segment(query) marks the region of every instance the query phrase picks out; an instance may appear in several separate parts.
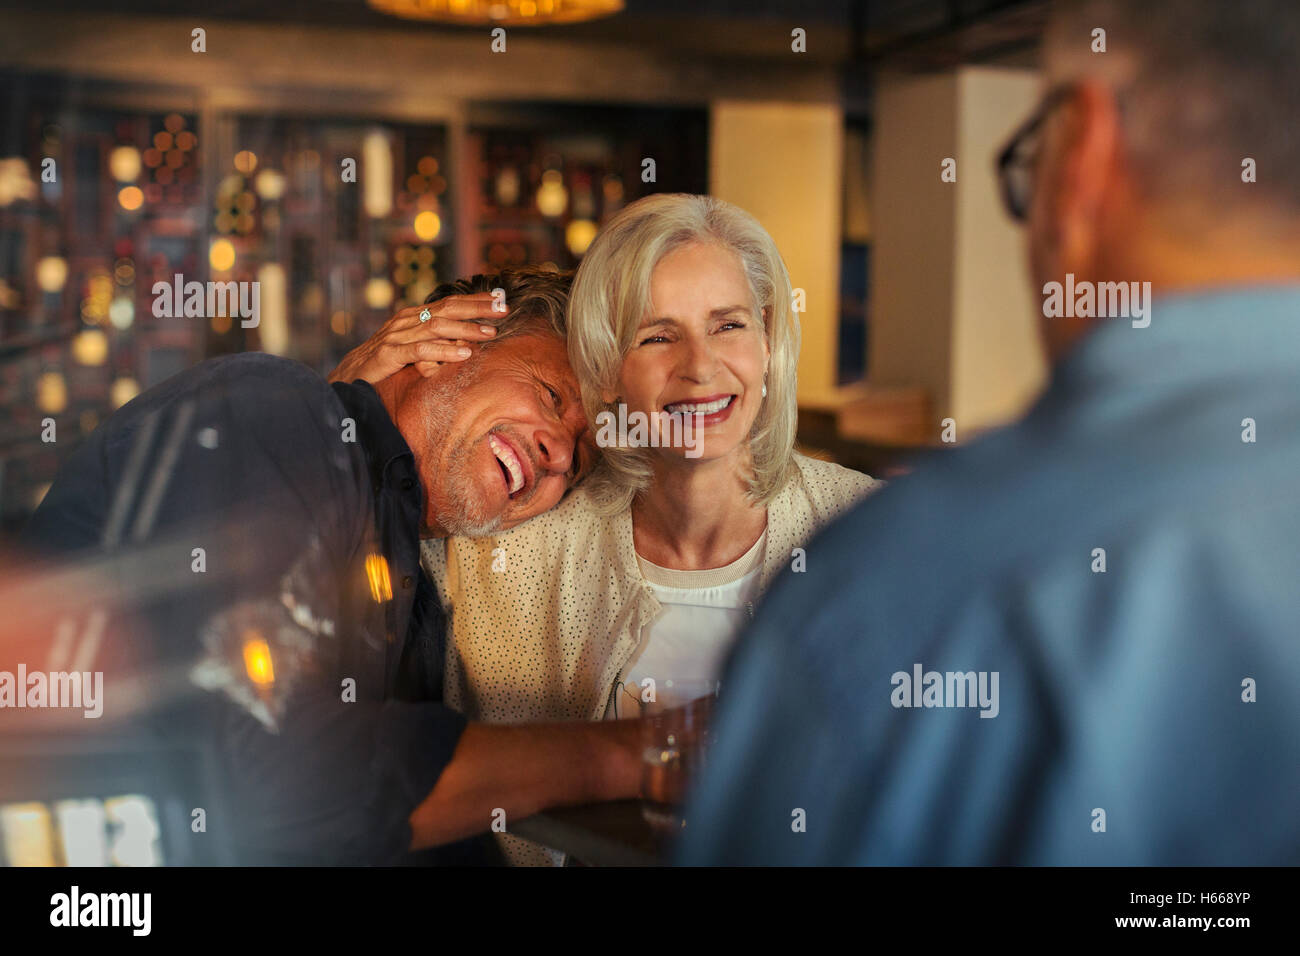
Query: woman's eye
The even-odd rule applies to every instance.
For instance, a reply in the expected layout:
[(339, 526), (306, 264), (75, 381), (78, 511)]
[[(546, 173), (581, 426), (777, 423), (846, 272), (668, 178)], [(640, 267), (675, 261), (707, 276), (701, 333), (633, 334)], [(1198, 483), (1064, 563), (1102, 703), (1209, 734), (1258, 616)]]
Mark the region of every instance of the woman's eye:
[(724, 323), (720, 326), (719, 331), (724, 331), (730, 329), (743, 329), (745, 326), (743, 322), (732, 320)]
[(662, 343), (667, 341), (666, 337), (659, 335), (651, 336), (645, 339), (641, 343), (642, 345), (654, 343)]

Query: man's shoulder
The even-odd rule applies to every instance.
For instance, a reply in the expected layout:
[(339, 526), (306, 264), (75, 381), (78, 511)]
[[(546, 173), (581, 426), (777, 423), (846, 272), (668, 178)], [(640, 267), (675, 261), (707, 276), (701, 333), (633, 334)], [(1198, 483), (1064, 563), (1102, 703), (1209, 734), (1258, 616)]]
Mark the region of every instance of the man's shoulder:
[(351, 486), (353, 473), (362, 473), (360, 445), (347, 439), (342, 425), (346, 410), (323, 377), (302, 363), (263, 353), (242, 353), (205, 360), (144, 392), (108, 420), (104, 438), (108, 462), (120, 465), (139, 444), (177, 442), (177, 466), (221, 499), (228, 493), (243, 493), (245, 485), (265, 486), (271, 480), (322, 493), (342, 482)]
[(247, 397), (299, 394), (324, 398), (334, 393), (323, 377), (301, 362), (261, 352), (246, 352), (205, 360), (189, 370), (195, 385), (228, 385), (235, 389), (237, 393)]
[(1076, 546), (1074, 529), (1089, 523), (1071, 509), (1057, 480), (1063, 469), (1048, 456), (1035, 458), (1024, 434), (1012, 429), (984, 437), (968, 446), (924, 454), (908, 475), (880, 487), (869, 485), (816, 537), (817, 574), (785, 574), (773, 589), (768, 611), (802, 634), (801, 645), (810, 658), (830, 664), (863, 641), (890, 640), (909, 634), (918, 639), (934, 633), (963, 608), (1032, 568), (1045, 575), (1064, 552)]
[[(1010, 504), (1016, 498), (1015, 485), (1034, 482), (1033, 476), (1025, 471), (1018, 437), (1007, 434), (991, 435), (968, 447), (922, 452), (907, 475), (889, 483), (878, 481), (860, 473), (804, 458), (799, 462), (805, 485), (816, 487), (822, 496), (849, 497), (844, 514), (834, 527), (851, 528), (853, 537), (877, 540), (896, 553), (908, 545), (933, 547), (942, 544), (932, 535), (919, 536), (909, 527), (920, 523), (972, 530), (988, 504)], [(839, 469), (836, 473), (826, 474), (827, 467)], [(839, 478), (841, 472), (849, 476), (849, 480)], [(976, 502), (982, 502), (985, 507), (976, 508)]]
[(299, 363), (260, 353), (247, 353), (206, 360), (148, 389), (114, 413), (65, 463), (27, 529), (34, 546), (71, 550), (97, 542), (109, 518), (110, 505), (131, 509), (145, 486), (155, 498), (149, 503), (155, 532), (171, 526), (201, 526), (217, 519), (230, 526), (276, 526), (285, 540), (294, 536), (288, 530), (347, 525), (347, 513), (365, 504), (364, 470), (354, 443), (345, 441), (339, 426), (342, 407), (323, 379)]
[(121, 431), (153, 412), (188, 407), (207, 412), (245, 415), (250, 426), (259, 421), (282, 423), (285, 418), (319, 409), (336, 409), (339, 404), (327, 381), (301, 362), (259, 352), (248, 352), (208, 359), (186, 369), (151, 387), (127, 403), (109, 420)]
[[(1242, 544), (1248, 537), (1286, 564), (1281, 538), (1270, 534), (1254, 512), (1269, 509), (1275, 524), (1294, 524), (1300, 509), (1294, 495), (1277, 493), (1289, 457), (1280, 449), (1267, 456), (1222, 455), (1217, 461), (1188, 454), (1187, 425), (1167, 425), (1168, 432), (1139, 428), (1140, 440), (1122, 429), (1090, 429), (1086, 435), (1059, 421), (1032, 417), (958, 448), (930, 453), (912, 472), (852, 507), (818, 539), (819, 574), (786, 581), (793, 616), (815, 606), (859, 626), (825, 630), (825, 641), (842, 646), (866, 628), (886, 631), (935, 632), (993, 593), (1010, 603), (1032, 593), (1058, 593), (1058, 618), (1085, 612), (1102, 567), (1132, 566), (1138, 554), (1155, 577), (1165, 565), (1170, 587), (1178, 587), (1188, 562), (1211, 562), (1214, 554)], [(1240, 586), (1225, 570), (1219, 580), (1224, 588)]]

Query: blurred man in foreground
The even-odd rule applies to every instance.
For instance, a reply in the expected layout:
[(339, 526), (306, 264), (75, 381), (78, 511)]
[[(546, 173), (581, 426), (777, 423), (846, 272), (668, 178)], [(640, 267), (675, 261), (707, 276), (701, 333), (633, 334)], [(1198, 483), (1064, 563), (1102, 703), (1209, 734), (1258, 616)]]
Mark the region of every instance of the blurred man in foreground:
[[(372, 388), (366, 381), (329, 384), (298, 363), (255, 352), (211, 360), (166, 381), (124, 406), (81, 446), (64, 468), (26, 529), (26, 544), (45, 557), (89, 559), (117, 581), (111, 597), (130, 610), (132, 619), (104, 641), (108, 652), (129, 644), (157, 699), (144, 722), (161, 746), (202, 741), (213, 748), (226, 816), (202, 837), (233, 848), (234, 863), (407, 863), (409, 852), (448, 843), (555, 804), (634, 796), (640, 781), (636, 725), (472, 726), (441, 702), (445, 616), (419, 561), (419, 537), (487, 533), (513, 526), (552, 507), (585, 472), (594, 456), (563, 337), (568, 278), (539, 271), (481, 277), (441, 289), (424, 308), (405, 309), (390, 324), (390, 343), (431, 321), (464, 330), (445, 337), (480, 343), (469, 361), (455, 360), (433, 342), (391, 357), (403, 369)], [(162, 693), (178, 669), (204, 689), (174, 701)], [(106, 718), (114, 717), (111, 671), (103, 705)], [(493, 310), (493, 289), (503, 292), (508, 314)]]
[[(1003, 154), (1000, 170), (1009, 210), (1027, 221), (1030, 256), (1044, 305), (1043, 336), (1055, 368), (1047, 391), (1018, 425), (933, 460), (858, 507), (820, 539), (818, 566), (780, 581), (730, 664), (710, 768), (695, 793), (680, 859), (687, 864), (1293, 864), (1300, 861), (1300, 736), (1300, 640), (1300, 225), (1300, 59), (1300, 7), (1290, 0), (1225, 5), (1214, 0), (1082, 3), (1057, 12), (1044, 49), (1047, 89), (1040, 109)], [(1106, 30), (1108, 52), (1092, 53), (1095, 28)], [(863, 555), (890, 555), (864, 572)], [(1154, 299), (1135, 308), (1148, 283)]]

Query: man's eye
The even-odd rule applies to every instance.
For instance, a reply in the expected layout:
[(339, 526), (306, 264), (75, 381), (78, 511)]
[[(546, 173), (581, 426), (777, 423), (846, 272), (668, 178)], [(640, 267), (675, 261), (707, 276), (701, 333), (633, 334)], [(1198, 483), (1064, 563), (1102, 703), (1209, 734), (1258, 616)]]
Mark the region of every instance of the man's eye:
[(560, 397), (557, 391), (553, 388), (547, 386), (547, 391), (551, 398), (553, 405), (558, 409), (560, 402)]

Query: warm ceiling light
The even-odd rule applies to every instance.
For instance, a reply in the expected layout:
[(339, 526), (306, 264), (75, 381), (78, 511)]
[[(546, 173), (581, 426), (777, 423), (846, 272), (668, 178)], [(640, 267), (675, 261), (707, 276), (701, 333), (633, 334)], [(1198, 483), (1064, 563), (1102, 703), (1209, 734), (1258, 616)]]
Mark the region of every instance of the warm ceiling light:
[(463, 25), (488, 25), (523, 26), (578, 22), (609, 16), (622, 11), (625, 5), (623, 0), (368, 0), (369, 6), (381, 12), (406, 19), (438, 21)]

